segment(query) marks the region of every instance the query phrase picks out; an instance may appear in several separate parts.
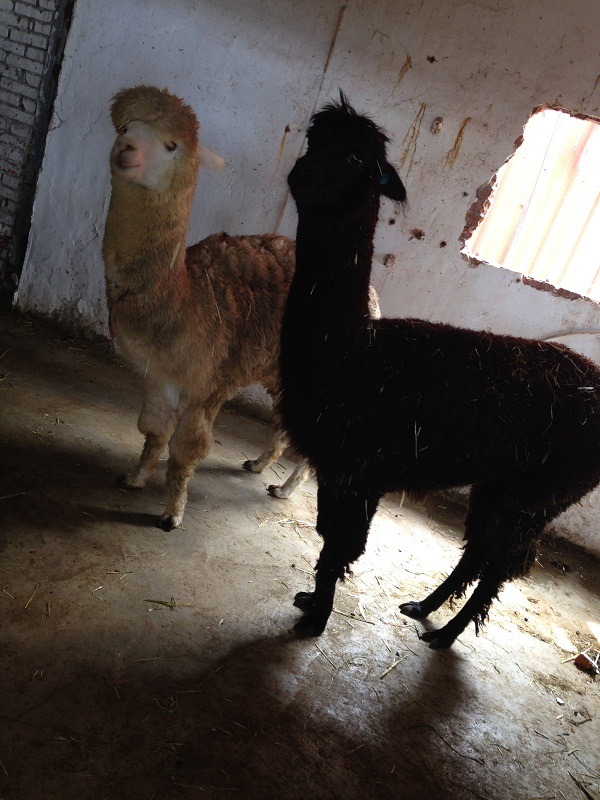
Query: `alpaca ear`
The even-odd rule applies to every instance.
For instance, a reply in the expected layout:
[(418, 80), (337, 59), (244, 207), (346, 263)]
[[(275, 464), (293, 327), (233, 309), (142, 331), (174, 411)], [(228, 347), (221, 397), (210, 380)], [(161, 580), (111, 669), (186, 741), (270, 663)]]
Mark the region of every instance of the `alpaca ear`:
[(397, 202), (405, 202), (407, 195), (406, 190), (396, 170), (388, 162), (383, 166), (379, 180), (381, 194)]
[(224, 158), (199, 143), (198, 144), (198, 157), (200, 165), (213, 170), (220, 170), (225, 166), (226, 162)]

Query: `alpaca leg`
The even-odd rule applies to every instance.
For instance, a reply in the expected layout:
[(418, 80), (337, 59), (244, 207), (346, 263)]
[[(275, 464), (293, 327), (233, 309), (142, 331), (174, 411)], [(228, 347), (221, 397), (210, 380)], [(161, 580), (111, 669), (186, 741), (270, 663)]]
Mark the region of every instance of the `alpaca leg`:
[(318, 485), (318, 507), (317, 530), (325, 541), (316, 566), (315, 590), (311, 593), (301, 592), (295, 596), (294, 604), (306, 613), (293, 628), (296, 633), (307, 636), (316, 636), (322, 633), (332, 612), (336, 583), (343, 578), (349, 567), (364, 551), (371, 521), (381, 497), (374, 493), (358, 492), (319, 480)]
[(503, 513), (496, 540), (492, 542), (487, 563), (481, 572), (479, 583), (461, 610), (441, 629), (428, 631), (420, 637), (429, 643), (432, 648), (449, 648), (470, 622), (474, 622), (477, 634), (487, 619), (492, 602), (496, 598), (501, 587), (507, 581), (526, 574), (535, 560), (537, 542), (541, 533), (549, 518), (542, 512), (511, 511)]
[(243, 463), (243, 468), (254, 473), (260, 473), (273, 462), (277, 461), (284, 451), (288, 444), (287, 436), (281, 429), (277, 429), (274, 434), (269, 445), (256, 460), (248, 460)]
[[(278, 460), (288, 445), (287, 435), (279, 428), (275, 433), (270, 444), (257, 459), (245, 461), (243, 465), (244, 469), (260, 474), (266, 467)], [(283, 485), (269, 485), (267, 490), (270, 495), (279, 499), (288, 499), (292, 494), (306, 479), (311, 469), (305, 460), (299, 462), (292, 474)]]
[(166, 479), (167, 497), (167, 505), (159, 520), (159, 526), (167, 532), (181, 525), (187, 500), (187, 486), (199, 460), (205, 457), (210, 449), (213, 422), (222, 403), (218, 402), (205, 407), (198, 402), (187, 407), (181, 415), (178, 425), (169, 443), (169, 456)]
[(270, 485), (267, 490), (271, 496), (281, 499), (288, 499), (297, 488), (302, 485), (310, 473), (310, 467), (307, 461), (301, 460), (297, 465), (294, 471), (284, 484), (280, 485)]
[(132, 472), (118, 477), (116, 482), (121, 489), (142, 489), (156, 469), (161, 455), (167, 446), (169, 440), (177, 424), (177, 409), (179, 402), (179, 391), (171, 385), (148, 383), (146, 387), (146, 394), (143, 406), (138, 419), (138, 428), (145, 437), (145, 444), (137, 466)]
[(465, 547), (458, 564), (442, 584), (422, 601), (411, 601), (400, 605), (400, 611), (407, 616), (417, 619), (423, 619), (436, 610), (451, 597), (459, 598), (463, 596), (468, 586), (479, 578), (481, 570), (485, 564), (490, 552), (491, 542), (496, 534), (499, 521), (496, 509), (500, 488), (493, 484), (474, 486), (471, 491), (468, 510), (465, 522)]

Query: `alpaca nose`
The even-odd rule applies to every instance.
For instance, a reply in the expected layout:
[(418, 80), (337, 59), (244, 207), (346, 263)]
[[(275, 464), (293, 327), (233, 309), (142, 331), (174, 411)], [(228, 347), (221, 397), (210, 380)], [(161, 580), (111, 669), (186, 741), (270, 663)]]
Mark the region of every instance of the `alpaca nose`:
[(142, 149), (134, 139), (124, 136), (117, 138), (113, 148), (112, 155), (113, 162), (120, 168), (124, 169), (138, 166), (143, 161), (144, 155)]
[(118, 141), (118, 147), (119, 153), (130, 152), (134, 152), (139, 148), (129, 139), (123, 138)]

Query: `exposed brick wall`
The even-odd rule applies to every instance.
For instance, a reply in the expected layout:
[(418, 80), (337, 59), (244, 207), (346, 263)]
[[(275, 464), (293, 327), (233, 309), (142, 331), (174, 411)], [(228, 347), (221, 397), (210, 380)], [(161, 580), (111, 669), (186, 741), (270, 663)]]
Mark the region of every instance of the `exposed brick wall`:
[(65, 0), (0, 0), (0, 287), (5, 298), (14, 291), (23, 256), (36, 177), (42, 153), (53, 90), (52, 71), (64, 23)]

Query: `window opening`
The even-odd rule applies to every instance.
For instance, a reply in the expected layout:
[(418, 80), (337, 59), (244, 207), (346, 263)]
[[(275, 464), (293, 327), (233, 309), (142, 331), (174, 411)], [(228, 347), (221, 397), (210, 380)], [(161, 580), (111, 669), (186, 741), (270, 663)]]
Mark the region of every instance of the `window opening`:
[(565, 110), (544, 107), (534, 111), (524, 129), (522, 142), (513, 155), (497, 172), (489, 200), (489, 207), (461, 251), (468, 257), (518, 272), (531, 278), (600, 301), (600, 121), (593, 118), (570, 115)]

